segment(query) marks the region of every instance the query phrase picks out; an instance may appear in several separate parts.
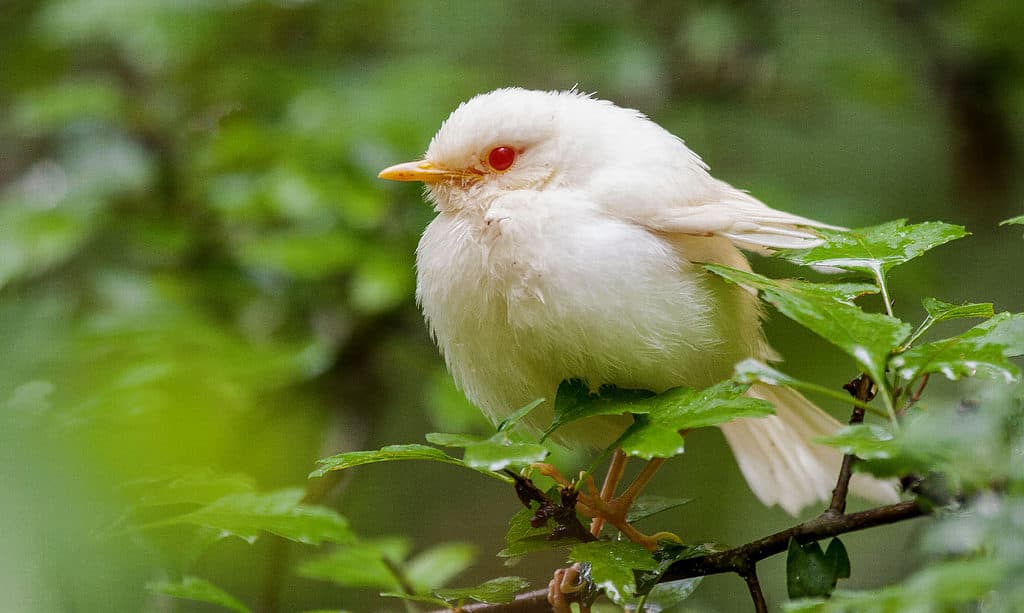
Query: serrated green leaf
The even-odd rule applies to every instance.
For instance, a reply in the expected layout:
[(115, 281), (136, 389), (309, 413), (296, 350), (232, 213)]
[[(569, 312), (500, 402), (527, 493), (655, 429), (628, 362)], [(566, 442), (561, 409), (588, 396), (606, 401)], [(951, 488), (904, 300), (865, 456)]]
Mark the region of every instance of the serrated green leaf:
[(718, 425), (738, 418), (763, 417), (774, 412), (771, 403), (744, 395), (749, 386), (728, 379), (704, 390), (694, 390), (687, 388), (673, 388), (661, 394), (633, 402), (633, 408), (641, 413), (615, 444), (628, 454), (648, 459), (655, 457), (671, 457), (683, 452), (683, 440), (678, 431)]
[(922, 304), (930, 316), (936, 323), (957, 318), (990, 318), (995, 315), (992, 303), (967, 303), (959, 305), (944, 302), (934, 298), (927, 297), (922, 300)]
[(162, 525), (191, 524), (214, 529), (227, 536), (237, 536), (252, 543), (263, 531), (302, 543), (317, 544), (326, 541), (341, 543), (350, 542), (355, 539), (344, 517), (328, 508), (300, 503), (305, 493), (301, 489), (291, 488), (268, 493), (243, 493), (226, 496), (189, 513), (163, 520), (150, 526)]
[(900, 453), (899, 444), (892, 432), (883, 426), (874, 424), (856, 424), (845, 426), (832, 436), (815, 438), (816, 442), (839, 448), (845, 454), (852, 454), (862, 459), (890, 459)]
[(437, 545), (422, 552), (406, 562), (404, 570), (407, 579), (415, 587), (418, 592), (424, 592), (441, 587), (472, 564), (476, 557), (478, 548), (471, 543), (451, 542)]
[(867, 273), (874, 277), (923, 254), (931, 249), (969, 234), (963, 227), (939, 222), (928, 222), (907, 226), (905, 220), (895, 220), (881, 225), (844, 231), (824, 229), (819, 230), (819, 236), (824, 240), (823, 244), (809, 249), (786, 251), (781, 256), (799, 264), (826, 266)]
[(473, 587), (452, 589), (435, 590), (434, 595), (450, 603), (455, 603), (469, 599), (490, 604), (500, 604), (512, 602), (517, 594), (527, 589), (530, 585), (528, 581), (520, 577), (510, 576), (493, 579)]
[(851, 397), (843, 392), (816, 384), (797, 379), (755, 359), (749, 358), (736, 365), (734, 379), (740, 383), (748, 385), (755, 382), (760, 382), (775, 386), (784, 386), (807, 391), (812, 391), (833, 398), (842, 402), (847, 402), (861, 407), (868, 411), (879, 412), (875, 407)]
[(659, 565), (650, 552), (635, 543), (624, 541), (599, 541), (575, 545), (568, 556), (570, 561), (590, 564), (590, 578), (595, 586), (603, 590), (608, 597), (619, 605), (636, 594), (636, 585), (633, 570), (657, 570)]
[(668, 510), (680, 507), (692, 501), (690, 498), (678, 498), (653, 495), (645, 495), (636, 499), (627, 514), (627, 521), (632, 523)]
[(298, 567), (297, 573), (303, 577), (330, 581), (348, 587), (394, 590), (400, 588), (400, 583), (384, 560), (400, 563), (407, 555), (410, 547), (407, 539), (399, 537), (386, 537), (366, 541), (362, 541), (341, 547), (329, 555), (306, 561)]
[(522, 466), (543, 460), (548, 455), (549, 451), (541, 445), (533, 443), (502, 442), (491, 440), (466, 447), (463, 460), (468, 467), (496, 471), (511, 466)]
[(911, 381), (927, 373), (939, 373), (951, 380), (978, 375), (984, 375), (1001, 379), (1006, 382), (1015, 381), (1020, 375), (1020, 370), (1008, 359), (1024, 351), (1024, 314), (1002, 313), (958, 336), (917, 346), (893, 357), (890, 364), (903, 380)]
[[(826, 284), (817, 284), (798, 281), (773, 280), (754, 273), (717, 265), (707, 264), (706, 268), (726, 279), (758, 290), (762, 296), (782, 313), (844, 351), (858, 362), (863, 370), (878, 382), (884, 381), (885, 369), (888, 356), (910, 333), (910, 325), (893, 317), (876, 313), (866, 313)], [(878, 390), (888, 408), (892, 413), (892, 402), (886, 387), (882, 385)]]
[(587, 383), (579, 378), (562, 381), (558, 388), (554, 405), (552, 423), (545, 431), (543, 436), (546, 437), (559, 427), (580, 419), (602, 415), (620, 415), (626, 413), (641, 413), (646, 412), (642, 405), (637, 405), (638, 401), (654, 396), (653, 392), (645, 390), (621, 389), (613, 385), (602, 385), (596, 394), (592, 394)]
[(152, 592), (164, 594), (177, 598), (191, 600), (213, 604), (241, 613), (251, 613), (250, 609), (233, 596), (222, 589), (207, 581), (196, 577), (186, 576), (179, 582), (156, 582), (147, 584), (146, 589)]
[[(436, 448), (418, 444), (387, 446), (375, 451), (358, 451), (339, 454), (318, 460), (320, 467), (310, 473), (309, 478), (320, 477), (333, 470), (342, 470), (366, 464), (397, 461), (420, 460), (435, 461), (470, 468), (466, 463), (459, 459), (451, 456)], [(477, 471), (505, 482), (511, 481), (506, 476), (488, 471)]]

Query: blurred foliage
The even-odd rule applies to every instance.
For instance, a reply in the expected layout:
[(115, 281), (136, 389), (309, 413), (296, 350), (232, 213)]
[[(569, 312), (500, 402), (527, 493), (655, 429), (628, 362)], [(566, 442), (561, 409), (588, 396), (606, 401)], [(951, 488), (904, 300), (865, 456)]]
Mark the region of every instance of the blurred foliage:
[[(948, 219), (976, 233), (960, 247), (903, 271), (891, 289), (897, 305), (919, 295), (988, 300), (1019, 311), (1019, 232), (995, 222), (1021, 214), (1024, 99), (1024, 6), (998, 0), (937, 4), (905, 0), (833, 8), (806, 0), (775, 3), (688, 2), (442, 3), (319, 2), (299, 0), (11, 0), (0, 4), (0, 425), (0, 516), (6, 541), (0, 551), (0, 608), (19, 611), (195, 609), (166, 600), (166, 593), (190, 594), (261, 611), (339, 607), (363, 611), (390, 605), (282, 570), (281, 559), (304, 562), (318, 550), (263, 536), (253, 547), (220, 536), (223, 529), (251, 537), (254, 526), (229, 526), (198, 513), (231, 496), (263, 519), (312, 515), (328, 522), (343, 512), (355, 533), (367, 539), (402, 531), (429, 546), (449, 539), (498, 542), (514, 501), (502, 484), (411, 462), (367, 471), (344, 483), (312, 481), (300, 501), (294, 491), (321, 456), (419, 439), (425, 430), (493, 432), (452, 387), (414, 309), (412, 261), (418, 233), (432, 215), (413, 189), (376, 182), (378, 168), (418, 155), (449, 110), (475, 93), (510, 84), (547, 88), (579, 87), (647, 112), (702, 153), (720, 176), (785, 209), (849, 226), (898, 217)], [(687, 505), (688, 531), (740, 541), (780, 517), (756, 508), (720, 446), (707, 444), (687, 494), (732, 509)], [(835, 382), (852, 376), (840, 355), (779, 321), (770, 330), (795, 377)], [(702, 590), (687, 602), (696, 607), (733, 609), (732, 590)], [(907, 571), (913, 561), (880, 561), (864, 580), (876, 585)], [(126, 520), (159, 522), (176, 516), (180, 523), (112, 537)], [(467, 585), (504, 574), (487, 556)], [(538, 565), (529, 578), (542, 582), (550, 567)]]

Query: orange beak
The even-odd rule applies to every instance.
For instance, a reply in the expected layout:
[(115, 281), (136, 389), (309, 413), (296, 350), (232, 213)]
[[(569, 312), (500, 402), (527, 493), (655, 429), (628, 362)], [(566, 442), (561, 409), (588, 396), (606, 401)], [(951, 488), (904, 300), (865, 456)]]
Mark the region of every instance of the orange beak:
[(383, 170), (378, 174), (378, 178), (396, 181), (417, 181), (425, 183), (437, 183), (445, 180), (458, 178), (462, 179), (471, 178), (478, 178), (477, 174), (462, 170), (453, 170), (439, 167), (426, 160), (420, 160), (393, 165)]

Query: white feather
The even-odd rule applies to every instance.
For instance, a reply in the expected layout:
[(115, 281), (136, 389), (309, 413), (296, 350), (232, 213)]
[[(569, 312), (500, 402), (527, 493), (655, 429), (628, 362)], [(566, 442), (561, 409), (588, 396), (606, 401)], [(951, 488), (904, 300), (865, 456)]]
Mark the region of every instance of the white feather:
[[(426, 229), (417, 250), (417, 299), (452, 374), (469, 398), (495, 421), (540, 396), (549, 400), (530, 416), (535, 427), (550, 422), (550, 403), (561, 380), (580, 376), (595, 386), (606, 383), (658, 392), (675, 386), (705, 387), (730, 376), (735, 363), (747, 357), (775, 358), (760, 329), (761, 310), (755, 296), (706, 272), (698, 262), (714, 262), (750, 269), (738, 247), (761, 249), (807, 246), (818, 241), (813, 229), (834, 227), (773, 209), (709, 175), (703, 162), (679, 140), (637, 112), (574, 92), (535, 92), (510, 88), (479, 96), (457, 108), (432, 141), (425, 157), (431, 168), (451, 169), (460, 179), (430, 183), (429, 195), (439, 213)], [(828, 495), (837, 467), (837, 452), (808, 441), (839, 426), (796, 393), (758, 388), (757, 393), (778, 401), (778, 417), (730, 424), (723, 429), (754, 492), (768, 504), (777, 503), (790, 512)], [(564, 443), (605, 446), (621, 432), (627, 419), (597, 418), (575, 423), (557, 433)], [(490, 148), (513, 146), (520, 154), (507, 172), (489, 172), (485, 161)], [(866, 494), (892, 496), (892, 487), (875, 483)]]

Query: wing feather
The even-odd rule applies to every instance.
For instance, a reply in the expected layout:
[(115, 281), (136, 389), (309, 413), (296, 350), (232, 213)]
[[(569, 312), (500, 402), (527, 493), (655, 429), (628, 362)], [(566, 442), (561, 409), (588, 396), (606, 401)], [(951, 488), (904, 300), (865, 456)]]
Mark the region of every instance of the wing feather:
[(665, 209), (646, 221), (646, 225), (663, 232), (689, 234), (703, 236), (717, 235), (727, 238), (737, 246), (749, 250), (763, 252), (778, 249), (807, 248), (819, 245), (821, 240), (815, 230), (820, 229), (842, 230), (842, 228), (771, 208), (752, 197), (737, 190), (731, 190), (723, 198), (700, 204), (685, 206), (676, 206)]

